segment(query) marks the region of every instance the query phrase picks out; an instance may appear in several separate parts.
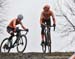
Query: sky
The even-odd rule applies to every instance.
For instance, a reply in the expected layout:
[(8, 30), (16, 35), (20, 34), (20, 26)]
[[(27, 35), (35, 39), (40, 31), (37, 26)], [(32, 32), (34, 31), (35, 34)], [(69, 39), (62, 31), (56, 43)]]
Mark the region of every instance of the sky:
[[(18, 15), (19, 14), (23, 14), (24, 18), (23, 21), (22, 21), (25, 26), (29, 29), (29, 33), (27, 35), (27, 42), (28, 40), (27, 45), (25, 52), (42, 52), (41, 45), (40, 47), (41, 39), (41, 34), (40, 36), (41, 32), (40, 23), (39, 24), (40, 15), (42, 11), (42, 9), (45, 4), (49, 4), (50, 5), (52, 10), (53, 10), (53, 11), (56, 16), (56, 11), (55, 13), (54, 9), (56, 6), (56, 4), (54, 4), (58, 1), (56, 0), (8, 0), (8, 5), (7, 18), (7, 22), (8, 20), (6, 27), (11, 20), (12, 19)], [(51, 32), (52, 36), (51, 34), (52, 42), (52, 52), (60, 51), (58, 52), (62, 51), (66, 52), (67, 51), (73, 51), (75, 48), (71, 49), (72, 47), (71, 46), (67, 46), (69, 44), (70, 40), (68, 39), (72, 39), (72, 34), (70, 34), (71, 36), (63, 38), (60, 37), (60, 35), (62, 34), (58, 33), (58, 29), (56, 27), (56, 31), (54, 33), (53, 29), (52, 27)], [(59, 18), (55, 16), (57, 21), (56, 20), (57, 26), (57, 27), (61, 27), (61, 26), (57, 24), (59, 23), (64, 24), (62, 23), (66, 20), (62, 20), (62, 18), (59, 19)], [(0, 40), (2, 41), (3, 38), (7, 37), (10, 35), (5, 31), (4, 30), (5, 34), (4, 33), (5, 36), (2, 35), (2, 37), (4, 37)], [(15, 50), (16, 52), (16, 49), (17, 48), (10, 50), (13, 51)], [(66, 45), (67, 47), (66, 49), (65, 47)], [(63, 2), (64, 0), (61, 1)]]

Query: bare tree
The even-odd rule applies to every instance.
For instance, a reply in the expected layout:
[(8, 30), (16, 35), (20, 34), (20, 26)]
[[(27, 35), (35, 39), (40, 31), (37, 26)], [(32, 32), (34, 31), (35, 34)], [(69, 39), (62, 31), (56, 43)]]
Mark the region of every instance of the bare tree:
[[(75, 31), (75, 26), (72, 22), (74, 21), (75, 22), (74, 20), (75, 18), (73, 18), (75, 15), (75, 9), (74, 5), (75, 7), (75, 2), (72, 0), (64, 0), (65, 2), (63, 4), (62, 0), (58, 0), (57, 5), (58, 7), (59, 5), (59, 9), (55, 8), (55, 10), (61, 12), (56, 14), (58, 15), (55, 16), (60, 17), (66, 18), (65, 19), (68, 23), (67, 24), (63, 24), (63, 25), (65, 29), (63, 29), (61, 33), (63, 33), (67, 32), (68, 35), (69, 33)], [(64, 6), (65, 9), (63, 9)], [(62, 4), (61, 5), (61, 3), (62, 3)], [(70, 17), (71, 17), (71, 18), (70, 19)], [(64, 34), (64, 36), (65, 36), (65, 35)]]
[(6, 19), (5, 18), (7, 10), (7, 4), (8, 6), (7, 1), (8, 0), (0, 0), (0, 33), (2, 34), (3, 33), (3, 29), (5, 26)]
[[(6, 9), (8, 4), (7, 5), (7, 0), (0, 0), (0, 34), (4, 33), (3, 32), (3, 28), (4, 30), (6, 20), (5, 17), (6, 13)], [(1, 48), (0, 51), (1, 53)]]
[[(60, 22), (59, 24), (62, 28), (61, 30), (60, 27), (58, 31), (62, 32), (60, 33), (64, 35), (61, 36), (64, 37), (69, 36), (70, 33), (75, 32), (75, 0), (58, 0), (56, 4), (58, 6), (55, 8), (56, 14), (56, 16), (60, 18), (61, 16), (63, 19), (63, 20), (67, 21), (62, 24)], [(67, 47), (73, 43), (74, 41), (74, 37), (68, 44), (60, 48), (59, 50), (63, 49)], [(57, 9), (57, 7), (58, 7), (58, 8)]]

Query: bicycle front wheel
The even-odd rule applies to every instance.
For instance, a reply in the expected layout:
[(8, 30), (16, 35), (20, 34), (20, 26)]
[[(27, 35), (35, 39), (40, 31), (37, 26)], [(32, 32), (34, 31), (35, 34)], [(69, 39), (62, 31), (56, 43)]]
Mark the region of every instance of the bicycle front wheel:
[(18, 41), (17, 42), (17, 50), (19, 53), (23, 53), (26, 48), (27, 44), (27, 37), (25, 35), (21, 35)]
[(48, 34), (48, 50), (50, 54), (51, 52), (51, 36), (49, 32)]
[(1, 52), (5, 53), (3, 52), (8, 53), (9, 53), (10, 49), (9, 46), (10, 48), (10, 43), (8, 41), (9, 38), (6, 38), (2, 41), (1, 46)]
[(51, 52), (51, 43), (49, 41), (48, 46), (48, 50), (50, 54)]

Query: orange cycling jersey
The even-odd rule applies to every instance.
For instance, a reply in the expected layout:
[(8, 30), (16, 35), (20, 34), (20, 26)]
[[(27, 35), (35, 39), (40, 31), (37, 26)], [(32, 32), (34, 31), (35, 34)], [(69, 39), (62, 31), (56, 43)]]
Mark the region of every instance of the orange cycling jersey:
[(12, 18), (12, 20), (9, 24), (8, 26), (12, 28), (16, 28), (16, 25), (20, 24), (22, 22), (17, 21), (15, 17), (13, 20)]
[(42, 13), (44, 17), (44, 19), (48, 19), (51, 15), (52, 14), (48, 11), (49, 12), (44, 12)]
[(41, 25), (44, 19), (49, 19), (51, 15), (52, 17), (54, 25), (56, 22), (55, 23), (55, 18), (52, 11), (50, 10), (46, 12), (44, 10), (42, 13), (40, 19), (40, 23)]

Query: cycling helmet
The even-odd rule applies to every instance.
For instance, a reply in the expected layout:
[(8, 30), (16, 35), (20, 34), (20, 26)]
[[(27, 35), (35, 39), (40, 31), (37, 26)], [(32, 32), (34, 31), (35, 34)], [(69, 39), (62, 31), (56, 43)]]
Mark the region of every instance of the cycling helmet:
[(49, 11), (50, 7), (49, 5), (45, 5), (43, 8), (44, 10), (47, 9), (48, 9)]
[(21, 20), (23, 19), (23, 15), (20, 14), (16, 17)]

